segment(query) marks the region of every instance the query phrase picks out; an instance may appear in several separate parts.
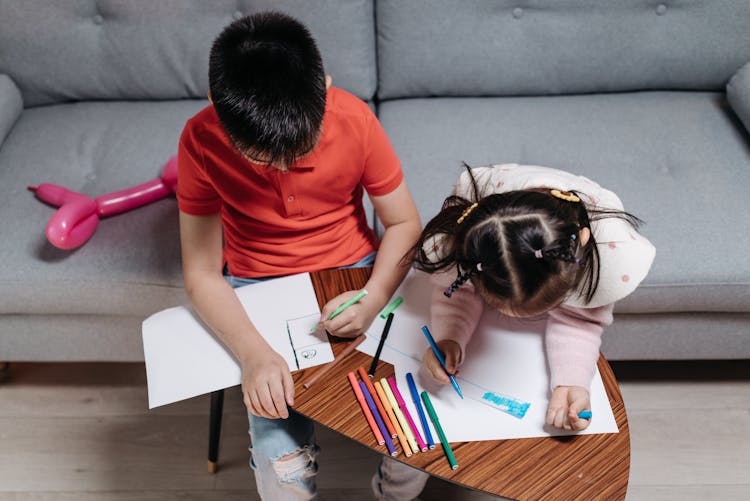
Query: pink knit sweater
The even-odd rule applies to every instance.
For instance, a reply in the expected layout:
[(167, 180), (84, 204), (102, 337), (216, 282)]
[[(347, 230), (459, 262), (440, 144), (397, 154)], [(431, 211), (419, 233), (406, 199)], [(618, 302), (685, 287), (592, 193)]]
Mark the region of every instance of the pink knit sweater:
[[(588, 389), (594, 374), (604, 327), (611, 324), (613, 320), (613, 304), (592, 308), (575, 307), (563, 304), (548, 313), (545, 335), (545, 344), (551, 376), (551, 389), (561, 386), (580, 386)], [(475, 330), (484, 308), (484, 302), (469, 281), (454, 292), (450, 299), (442, 293), (455, 280), (455, 274), (437, 273), (432, 276), (433, 286), (431, 304), (431, 328), (436, 340), (453, 340), (461, 346), (463, 353)]]

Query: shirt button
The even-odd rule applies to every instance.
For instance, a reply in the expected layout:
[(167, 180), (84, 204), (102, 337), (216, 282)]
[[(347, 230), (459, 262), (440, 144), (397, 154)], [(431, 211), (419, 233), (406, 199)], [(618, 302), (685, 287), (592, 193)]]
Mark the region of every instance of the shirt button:
[(293, 195), (289, 195), (287, 198), (287, 201), (291, 203), (292, 202), (294, 202), (295, 198)]

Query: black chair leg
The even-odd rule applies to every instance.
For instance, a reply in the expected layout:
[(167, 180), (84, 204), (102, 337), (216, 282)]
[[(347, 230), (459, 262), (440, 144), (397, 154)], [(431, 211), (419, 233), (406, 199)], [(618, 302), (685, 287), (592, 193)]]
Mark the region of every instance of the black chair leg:
[(219, 390), (211, 393), (210, 413), (209, 436), (208, 465), (208, 471), (212, 474), (216, 473), (220, 438), (221, 427), (223, 408), (224, 394), (224, 390)]

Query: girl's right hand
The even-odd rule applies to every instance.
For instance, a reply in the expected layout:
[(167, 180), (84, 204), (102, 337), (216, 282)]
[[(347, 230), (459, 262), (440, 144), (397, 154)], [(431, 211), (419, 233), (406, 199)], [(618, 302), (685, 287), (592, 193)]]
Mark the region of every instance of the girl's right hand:
[(241, 363), (243, 401), (249, 411), (256, 416), (273, 419), (280, 418), (285, 419), (289, 417), (287, 405), (292, 406), (294, 402), (294, 383), (286, 361), (270, 347), (263, 347)]
[(457, 367), (460, 365), (462, 357), (462, 350), (459, 344), (451, 340), (443, 340), (436, 343), (439, 349), (442, 353), (446, 363), (446, 368), (444, 370), (431, 348), (428, 348), (423, 357), (423, 361), (424, 365), (432, 379), (437, 382), (443, 384), (449, 384), (450, 380), (447, 375), (446, 371), (454, 376), (457, 372)]
[(588, 389), (577, 386), (558, 386), (553, 390), (548, 407), (546, 419), (546, 423), (560, 429), (580, 431), (588, 427), (591, 420), (577, 417), (579, 412), (587, 409), (591, 409), (590, 398)]

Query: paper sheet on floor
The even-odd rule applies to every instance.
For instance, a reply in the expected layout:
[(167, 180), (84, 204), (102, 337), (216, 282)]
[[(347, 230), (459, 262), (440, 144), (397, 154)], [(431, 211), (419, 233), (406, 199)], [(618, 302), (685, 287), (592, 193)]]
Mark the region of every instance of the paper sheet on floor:
[[(147, 374), (149, 404), (150, 408), (237, 385), (240, 381), (240, 367), (232, 354), (210, 331), (190, 308), (181, 306), (156, 313), (143, 322), (142, 331)], [(274, 350), (284, 357), (291, 371), (319, 365), (333, 360), (333, 353), (324, 331), (310, 332), (321, 316), (309, 274), (299, 274), (244, 286), (234, 290), (257, 329)]]
[[(398, 385), (413, 416), (417, 416), (412, 399), (407, 397), (408, 391), (405, 374), (411, 371), (420, 390), (427, 389), (449, 441), (455, 442), (566, 435), (574, 434), (545, 426), (545, 418), (549, 396), (549, 373), (543, 346), (544, 321), (530, 321), (508, 318), (496, 312), (486, 310), (468, 347), (457, 380), (466, 398), (462, 401), (450, 385), (443, 386), (433, 383), (423, 370), (421, 360), (428, 344), (420, 329), (422, 325), (429, 325), (429, 303), (431, 295), (431, 285), (427, 274), (412, 271), (393, 296), (403, 296), (404, 302), (394, 311), (394, 319), (380, 358), (394, 365)], [(618, 430), (598, 369), (591, 386), (591, 407), (593, 418), (589, 427), (579, 434), (614, 433)], [(480, 402), (480, 396), (488, 391), (515, 397), (531, 404), (525, 416), (519, 419)], [(366, 341), (357, 349), (374, 356), (385, 321), (378, 316), (368, 331)]]

